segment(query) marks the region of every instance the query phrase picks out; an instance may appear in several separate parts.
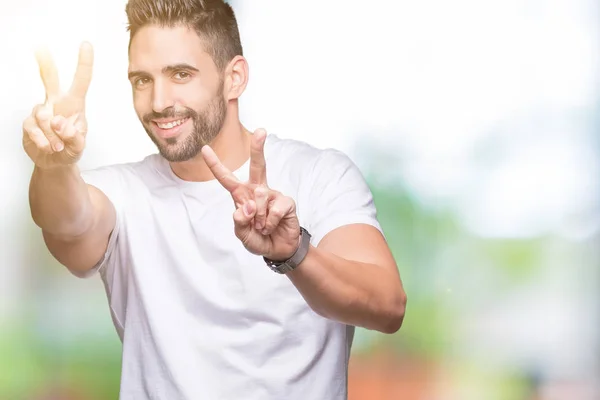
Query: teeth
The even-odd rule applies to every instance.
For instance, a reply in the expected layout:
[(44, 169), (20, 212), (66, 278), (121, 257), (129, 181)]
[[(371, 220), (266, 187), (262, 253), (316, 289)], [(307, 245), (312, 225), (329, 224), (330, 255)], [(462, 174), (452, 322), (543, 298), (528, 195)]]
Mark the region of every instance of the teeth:
[(158, 127), (162, 129), (170, 129), (176, 126), (178, 126), (182, 124), (185, 120), (186, 119), (182, 119), (182, 120), (175, 121), (165, 124), (157, 123)]

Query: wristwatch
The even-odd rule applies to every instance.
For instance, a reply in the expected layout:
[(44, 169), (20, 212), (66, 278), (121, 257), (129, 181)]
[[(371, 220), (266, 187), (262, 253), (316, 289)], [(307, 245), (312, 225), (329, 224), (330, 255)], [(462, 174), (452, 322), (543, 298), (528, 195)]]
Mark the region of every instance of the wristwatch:
[(301, 226), (300, 231), (301, 235), (300, 244), (298, 248), (295, 252), (288, 260), (284, 261), (276, 261), (263, 257), (264, 260), (270, 269), (275, 272), (281, 274), (285, 274), (293, 270), (303, 261), (307, 254), (310, 246), (310, 240), (311, 236), (309, 232)]

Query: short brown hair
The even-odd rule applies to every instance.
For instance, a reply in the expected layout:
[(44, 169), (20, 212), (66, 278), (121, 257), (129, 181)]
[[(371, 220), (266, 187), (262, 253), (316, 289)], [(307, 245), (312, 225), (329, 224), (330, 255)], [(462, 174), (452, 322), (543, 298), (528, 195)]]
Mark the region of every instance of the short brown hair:
[(162, 27), (173, 27), (182, 25), (194, 29), (205, 45), (205, 50), (213, 59), (218, 69), (222, 71), (225, 67), (235, 56), (243, 54), (236, 17), (231, 6), (222, 0), (129, 0), (126, 6), (128, 25), (127, 29), (130, 33), (130, 42), (139, 29), (147, 25), (158, 25)]

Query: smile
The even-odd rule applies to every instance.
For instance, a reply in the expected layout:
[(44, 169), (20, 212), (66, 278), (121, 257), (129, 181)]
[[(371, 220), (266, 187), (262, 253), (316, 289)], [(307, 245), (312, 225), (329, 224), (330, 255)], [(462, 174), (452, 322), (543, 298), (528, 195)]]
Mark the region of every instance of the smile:
[(171, 129), (175, 127), (179, 126), (185, 122), (186, 122), (188, 118), (183, 118), (185, 119), (182, 119), (166, 123), (160, 123), (155, 121), (156, 124), (159, 128), (164, 129)]

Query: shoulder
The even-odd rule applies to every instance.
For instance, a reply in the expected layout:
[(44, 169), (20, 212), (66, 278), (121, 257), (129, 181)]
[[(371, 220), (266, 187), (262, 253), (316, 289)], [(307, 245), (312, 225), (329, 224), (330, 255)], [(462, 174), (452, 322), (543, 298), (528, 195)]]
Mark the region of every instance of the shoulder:
[[(317, 246), (328, 233), (340, 227), (355, 224), (364, 224), (372, 226), (381, 231), (377, 216), (372, 194), (363, 174), (347, 154), (339, 150), (331, 148), (320, 149), (301, 141), (285, 139), (280, 139), (275, 136), (270, 138), (265, 147), (267, 171), (271, 168), (273, 175), (292, 187), (291, 191), (297, 194), (296, 198), (300, 223), (311, 232), (313, 245)], [(267, 157), (271, 157), (274, 162), (270, 163)]]
[(281, 138), (275, 134), (268, 134), (265, 146), (265, 159), (276, 162), (291, 159), (303, 159), (307, 161), (313, 161), (323, 150), (317, 148), (303, 141), (293, 139)]
[(313, 176), (317, 175), (334, 173), (349, 168), (355, 168), (355, 165), (348, 155), (341, 151), (333, 148), (318, 148), (308, 143), (299, 140), (289, 139), (283, 139), (273, 134), (269, 134), (265, 149), (265, 156), (267, 165), (276, 165), (280, 168), (288, 167), (300, 172), (304, 175), (309, 175)]
[(145, 192), (147, 187), (155, 185), (155, 182), (165, 178), (161, 172), (160, 156), (156, 154), (148, 156), (141, 160), (133, 162), (114, 164), (99, 167), (91, 169), (82, 169), (81, 174), (82, 179), (88, 184), (94, 186), (100, 190), (111, 199), (114, 203), (122, 201), (133, 193)]
[(107, 165), (94, 168), (82, 169), (81, 173), (84, 178), (88, 177), (90, 178), (102, 176), (107, 176), (127, 178), (143, 177), (150, 173), (156, 172), (158, 169), (160, 156), (157, 154), (152, 154), (138, 161), (132, 162)]

